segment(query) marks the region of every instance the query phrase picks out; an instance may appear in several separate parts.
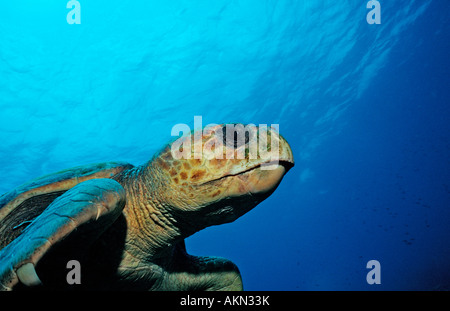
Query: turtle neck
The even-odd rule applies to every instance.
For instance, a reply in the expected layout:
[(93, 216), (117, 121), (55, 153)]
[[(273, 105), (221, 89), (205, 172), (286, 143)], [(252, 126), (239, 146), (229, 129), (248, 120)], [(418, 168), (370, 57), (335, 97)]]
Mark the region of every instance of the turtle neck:
[(162, 177), (162, 176), (151, 162), (146, 165), (136, 167), (122, 172), (114, 178), (125, 188), (127, 199), (126, 205), (123, 211), (127, 224), (126, 246), (125, 249), (129, 255), (141, 261), (153, 262), (157, 258), (164, 257), (172, 251), (172, 246), (182, 239), (181, 233), (177, 226), (176, 221), (169, 212), (170, 208), (167, 204), (165, 198), (166, 193), (163, 186), (166, 181)]

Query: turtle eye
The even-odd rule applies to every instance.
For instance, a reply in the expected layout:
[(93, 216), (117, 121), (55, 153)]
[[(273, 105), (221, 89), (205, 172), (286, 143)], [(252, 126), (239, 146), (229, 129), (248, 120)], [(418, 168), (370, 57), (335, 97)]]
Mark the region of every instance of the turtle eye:
[[(239, 124), (227, 124), (229, 125), (224, 125), (222, 128), (222, 136), (223, 144), (229, 147), (234, 146), (234, 148), (237, 148), (241, 146), (249, 143), (250, 139), (250, 135), (249, 131), (245, 131), (243, 125)], [(240, 136), (242, 135), (243, 137)], [(228, 146), (227, 144), (228, 141)]]

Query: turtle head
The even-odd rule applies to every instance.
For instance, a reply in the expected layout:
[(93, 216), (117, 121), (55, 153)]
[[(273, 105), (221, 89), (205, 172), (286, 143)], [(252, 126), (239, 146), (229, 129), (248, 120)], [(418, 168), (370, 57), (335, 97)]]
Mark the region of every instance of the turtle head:
[(287, 141), (272, 128), (251, 125), (233, 124), (222, 124), (190, 132), (171, 143), (154, 158), (151, 164), (166, 182), (161, 184), (164, 189), (159, 189), (159, 193), (164, 193), (162, 198), (172, 211), (174, 215), (180, 215), (178, 223), (189, 222), (185, 225), (195, 232), (206, 227), (233, 221), (253, 208), (271, 194), (277, 187), (286, 173), (294, 164), (293, 154)]

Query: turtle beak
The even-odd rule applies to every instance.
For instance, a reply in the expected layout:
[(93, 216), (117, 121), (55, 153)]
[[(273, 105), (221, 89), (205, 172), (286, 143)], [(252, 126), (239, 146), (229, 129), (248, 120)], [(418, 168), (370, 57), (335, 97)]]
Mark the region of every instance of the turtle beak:
[(295, 164), (292, 150), (288, 142), (279, 134), (277, 138), (278, 142), (278, 150), (279, 148), (278, 156), (265, 163), (262, 163), (261, 166), (263, 170), (267, 170), (276, 169), (278, 165), (282, 165), (285, 169), (286, 174)]
[(277, 188), (285, 174), (294, 166), (294, 160), (292, 151), (286, 140), (279, 134), (279, 157), (271, 160), (249, 171), (244, 174), (238, 175), (242, 182), (246, 184), (247, 191), (253, 194), (265, 194), (269, 195)]
[(288, 142), (280, 135), (279, 134), (280, 144), (280, 153), (279, 164), (283, 165), (285, 167), (285, 171), (286, 173), (293, 167), (294, 167), (295, 163), (292, 150)]

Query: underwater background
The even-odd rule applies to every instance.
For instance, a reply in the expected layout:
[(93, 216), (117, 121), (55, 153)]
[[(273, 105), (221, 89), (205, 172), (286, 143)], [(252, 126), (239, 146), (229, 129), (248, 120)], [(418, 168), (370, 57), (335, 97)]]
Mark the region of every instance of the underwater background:
[[(70, 9), (63, 0), (33, 1), (2, 1), (0, 10), (0, 195), (33, 178), (63, 169), (95, 162), (126, 161), (139, 166), (147, 161), (171, 139), (171, 127), (184, 122), (193, 128), (194, 116), (202, 116), (203, 124), (233, 122), (260, 124), (276, 124), (293, 149), (296, 165), (286, 176), (273, 195), (234, 223), (208, 228), (187, 239), (187, 251), (194, 255), (222, 256), (235, 262), (241, 270), (245, 290), (450, 290), (450, 2), (445, 0), (381, 0), (381, 24), (367, 24), (367, 1), (184, 0), (166, 1), (80, 1), (80, 24), (69, 24), (66, 19)], [(368, 260), (379, 260), (381, 267), (381, 284), (369, 285), (366, 280)]]

